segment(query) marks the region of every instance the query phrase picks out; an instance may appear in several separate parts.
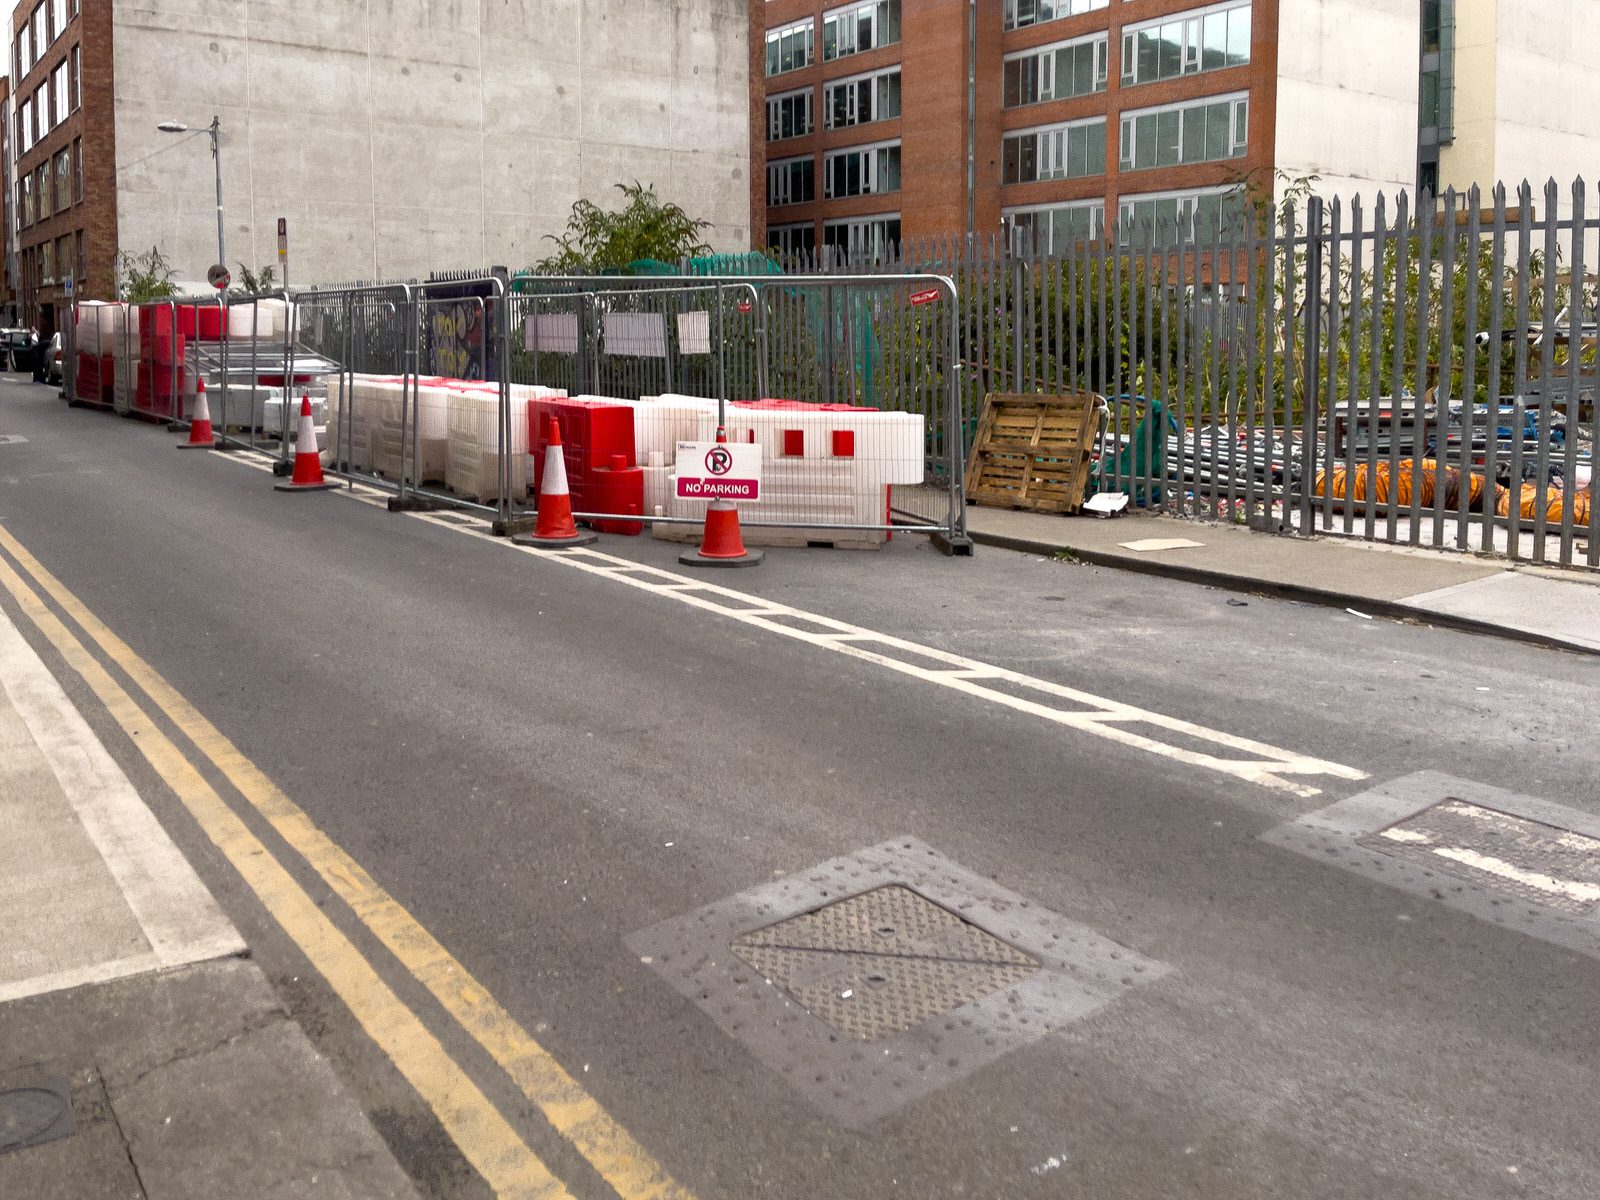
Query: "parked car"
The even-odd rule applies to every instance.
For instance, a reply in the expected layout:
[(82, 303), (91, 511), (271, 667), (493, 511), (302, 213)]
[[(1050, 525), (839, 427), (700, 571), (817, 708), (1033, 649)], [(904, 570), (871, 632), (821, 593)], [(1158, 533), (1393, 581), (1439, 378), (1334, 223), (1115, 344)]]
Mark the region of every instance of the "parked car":
[(52, 337), (48, 348), (45, 367), (46, 383), (60, 387), (64, 382), (63, 361), (62, 334), (58, 331)]
[(0, 367), (14, 371), (24, 371), (31, 370), (31, 362), (29, 358), (29, 331), (25, 328), (0, 328)]

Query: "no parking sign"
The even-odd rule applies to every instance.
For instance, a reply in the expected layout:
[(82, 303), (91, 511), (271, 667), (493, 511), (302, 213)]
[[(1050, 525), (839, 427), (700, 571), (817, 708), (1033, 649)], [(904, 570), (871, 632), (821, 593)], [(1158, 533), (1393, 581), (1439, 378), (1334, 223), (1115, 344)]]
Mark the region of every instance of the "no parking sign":
[(760, 500), (761, 448), (757, 443), (678, 442), (676, 453), (677, 474), (676, 495), (681, 499), (726, 500), (752, 502)]

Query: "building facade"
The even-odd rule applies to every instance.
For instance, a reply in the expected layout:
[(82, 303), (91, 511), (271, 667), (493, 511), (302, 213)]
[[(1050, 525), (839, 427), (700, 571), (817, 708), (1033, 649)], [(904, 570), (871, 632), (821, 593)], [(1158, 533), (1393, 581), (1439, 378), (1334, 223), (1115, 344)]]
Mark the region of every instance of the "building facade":
[(202, 281), (218, 256), (215, 181), (207, 127), (218, 121), (226, 266), (277, 266), (277, 221), (287, 220), (290, 283), (425, 277), (431, 270), (529, 264), (546, 255), (578, 198), (607, 204), (617, 183), (640, 181), (709, 223), (707, 238), (717, 249), (743, 249), (751, 241), (749, 19), (746, 0), (486, 0), (482, 4), (260, 1), (245, 7), (217, 0), (25, 0), (12, 19), (23, 292), (42, 317), (54, 313), (70, 271), (82, 296), (112, 296), (119, 252), (161, 251), (181, 284)]
[(88, 112), (108, 112), (112, 94), (109, 43), (111, 0), (42, 0), (18, 5), (12, 16), (10, 145), (14, 156), (13, 190), (17, 296), (22, 323), (38, 325), (45, 335), (55, 330), (70, 293), (109, 295), (114, 285), (116, 248), (114, 192), (109, 121), (85, 119)]
[(1326, 195), (1411, 190), (1418, 172), (1420, 17), (1415, 5), (1385, 0), (1059, 0), (763, 0), (765, 56), (760, 80), (767, 163), (762, 180), (770, 245), (796, 250), (827, 244), (867, 250), (902, 237), (1021, 229), (1045, 247), (1101, 230), (1109, 218), (1185, 222), (1217, 212), (1246, 188), (1265, 198), (1298, 181)]

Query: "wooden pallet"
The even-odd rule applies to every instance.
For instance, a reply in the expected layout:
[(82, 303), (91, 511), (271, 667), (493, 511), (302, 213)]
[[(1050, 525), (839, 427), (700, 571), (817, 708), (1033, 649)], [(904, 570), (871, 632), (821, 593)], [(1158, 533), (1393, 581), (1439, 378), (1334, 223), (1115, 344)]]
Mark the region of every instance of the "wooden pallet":
[(966, 469), (966, 497), (972, 503), (1071, 514), (1082, 506), (1103, 400), (1089, 391), (1058, 394), (988, 394)]

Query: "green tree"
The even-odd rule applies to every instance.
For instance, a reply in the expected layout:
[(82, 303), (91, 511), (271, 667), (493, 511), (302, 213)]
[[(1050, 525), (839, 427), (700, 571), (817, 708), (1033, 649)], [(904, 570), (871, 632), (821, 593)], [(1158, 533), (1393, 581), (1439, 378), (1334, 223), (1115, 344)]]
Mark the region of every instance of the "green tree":
[(133, 303), (142, 303), (175, 295), (177, 290), (172, 281), (174, 269), (158, 248), (153, 246), (147, 253), (132, 255), (122, 251), (119, 257), (119, 273), (121, 277), (121, 299)]
[(231, 295), (256, 296), (275, 291), (277, 287), (275, 268), (270, 264), (254, 270), (241, 261), (239, 265), (239, 282), (229, 290)]
[(615, 185), (625, 200), (620, 210), (607, 211), (586, 198), (574, 203), (564, 234), (546, 236), (557, 246), (556, 252), (538, 263), (542, 272), (576, 274), (625, 269), (629, 264), (648, 258), (670, 263), (710, 252), (700, 235), (709, 223), (692, 217), (675, 203), (663, 201), (652, 188), (637, 182)]

